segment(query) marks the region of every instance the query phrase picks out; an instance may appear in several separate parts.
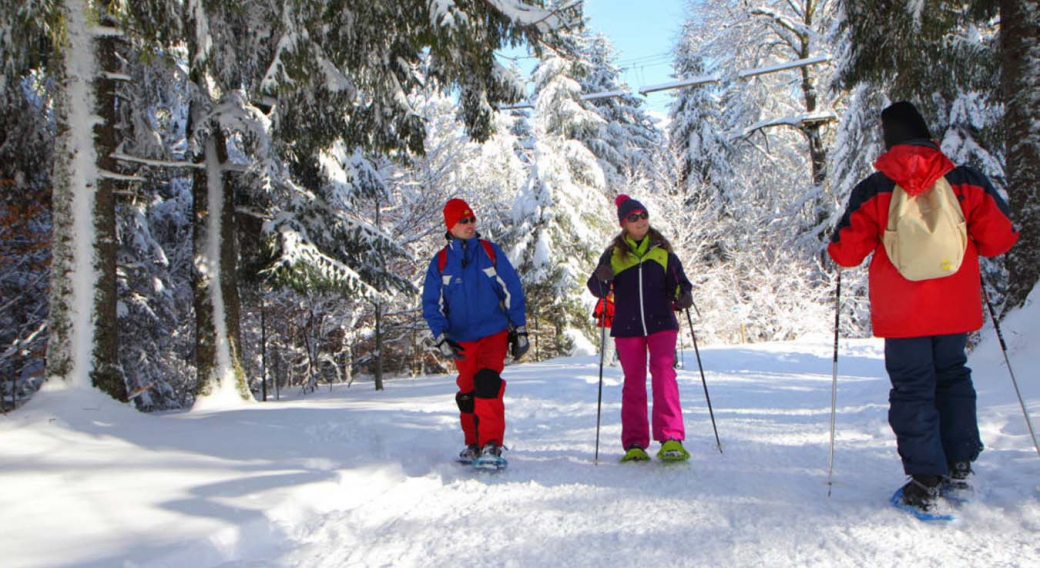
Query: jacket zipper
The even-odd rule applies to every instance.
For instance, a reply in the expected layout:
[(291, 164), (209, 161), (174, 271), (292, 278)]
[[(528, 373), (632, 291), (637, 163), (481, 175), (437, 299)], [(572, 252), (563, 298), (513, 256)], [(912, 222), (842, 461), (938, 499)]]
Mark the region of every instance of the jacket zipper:
[(643, 265), (643, 259), (639, 259), (639, 293), (640, 307), (641, 321), (644, 333), (644, 336), (648, 336), (645, 318), (644, 302), (642, 269)]

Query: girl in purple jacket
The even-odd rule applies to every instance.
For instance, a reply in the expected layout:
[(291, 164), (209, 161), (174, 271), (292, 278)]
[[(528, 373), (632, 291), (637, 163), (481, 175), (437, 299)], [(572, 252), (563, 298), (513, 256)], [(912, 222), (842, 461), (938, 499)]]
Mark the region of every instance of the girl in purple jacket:
[(682, 461), (691, 457), (681, 444), (685, 434), (674, 363), (679, 324), (674, 311), (692, 306), (692, 285), (685, 276), (681, 263), (664, 237), (650, 226), (648, 211), (639, 201), (621, 194), (616, 200), (618, 218), (622, 231), (602, 256), (587, 285), (592, 294), (603, 299), (609, 292), (613, 283), (615, 311), (611, 332), (625, 377), (622, 393), (622, 443), (626, 452), (621, 462), (650, 460), (646, 450), (650, 443), (650, 430), (648, 426), (646, 381), (648, 352), (653, 396), (652, 427), (653, 439), (663, 444), (657, 458), (666, 461)]

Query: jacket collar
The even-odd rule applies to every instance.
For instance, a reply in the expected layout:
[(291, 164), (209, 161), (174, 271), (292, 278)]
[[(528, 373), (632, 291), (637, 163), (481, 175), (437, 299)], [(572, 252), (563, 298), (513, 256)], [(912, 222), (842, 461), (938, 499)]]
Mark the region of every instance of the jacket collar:
[(659, 246), (659, 243), (651, 239), (649, 235), (647, 235), (638, 243), (628, 236), (625, 236), (624, 240), (628, 245), (633, 254), (634, 254), (639, 258), (643, 258), (647, 252)]
[(914, 140), (907, 143), (895, 145), (888, 151), (880, 156), (875, 163), (875, 167), (901, 187), (911, 196), (917, 195), (929, 188), (941, 177), (954, 168), (953, 163), (945, 156), (934, 142), (927, 140)]
[(445, 236), (448, 241), (447, 247), (449, 251), (453, 251), (463, 256), (464, 260), (469, 260), (475, 252), (477, 244), (482, 237), (480, 233), (476, 232), (474, 237), (469, 239), (460, 239), (453, 236), (449, 232), (445, 232)]

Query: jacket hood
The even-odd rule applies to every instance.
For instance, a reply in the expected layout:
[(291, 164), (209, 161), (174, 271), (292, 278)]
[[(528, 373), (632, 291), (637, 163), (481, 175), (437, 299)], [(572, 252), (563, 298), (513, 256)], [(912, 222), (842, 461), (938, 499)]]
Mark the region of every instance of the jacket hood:
[(891, 179), (910, 195), (915, 196), (929, 188), (941, 177), (953, 169), (954, 165), (933, 143), (925, 141), (905, 144), (898, 144), (879, 157), (875, 163), (875, 168)]

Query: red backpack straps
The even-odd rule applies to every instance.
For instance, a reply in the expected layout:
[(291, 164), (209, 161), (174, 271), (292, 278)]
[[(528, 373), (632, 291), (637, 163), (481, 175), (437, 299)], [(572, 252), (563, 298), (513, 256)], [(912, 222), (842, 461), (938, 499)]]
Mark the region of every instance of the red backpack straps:
[(497, 265), (496, 264), (496, 257), (494, 249), (490, 242), (482, 239), (479, 240), (485, 251), (491, 261), (493, 266)]
[[(496, 255), (492, 244), (488, 241), (482, 239), (478, 239), (491, 261), (493, 266), (496, 264)], [(445, 267), (447, 262), (447, 247), (443, 247), (437, 255), (438, 272), (443, 273)]]
[(447, 247), (443, 247), (439, 252), (437, 256), (437, 260), (438, 270), (442, 275), (447, 262)]

